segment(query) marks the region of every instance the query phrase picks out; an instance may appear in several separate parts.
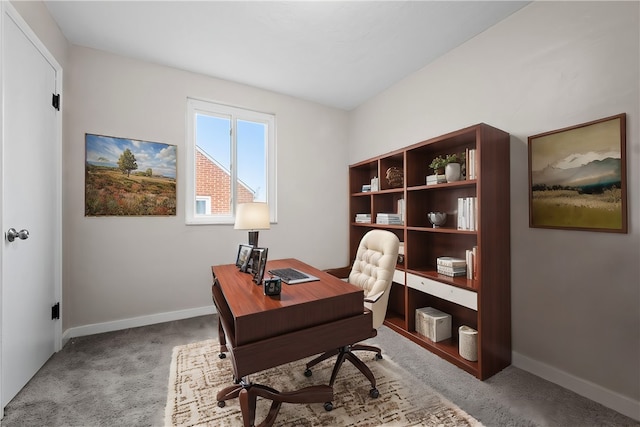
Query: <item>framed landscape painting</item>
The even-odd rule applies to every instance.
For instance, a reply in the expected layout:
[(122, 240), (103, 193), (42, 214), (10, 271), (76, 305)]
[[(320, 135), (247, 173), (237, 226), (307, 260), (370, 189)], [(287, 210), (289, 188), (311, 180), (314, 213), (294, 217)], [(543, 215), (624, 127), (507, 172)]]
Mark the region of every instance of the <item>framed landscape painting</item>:
[(87, 133), (85, 137), (86, 154), (85, 163), (85, 216), (176, 216), (176, 146), (167, 144), (91, 134)]
[(627, 233), (626, 156), (626, 116), (625, 113), (566, 128), (528, 137), (529, 163), (529, 185), (530, 227)]

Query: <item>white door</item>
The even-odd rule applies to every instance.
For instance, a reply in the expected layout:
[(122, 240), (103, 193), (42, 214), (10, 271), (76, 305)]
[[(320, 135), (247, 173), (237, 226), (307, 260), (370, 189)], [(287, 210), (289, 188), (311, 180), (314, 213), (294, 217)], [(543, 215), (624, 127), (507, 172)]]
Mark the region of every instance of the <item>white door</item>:
[[(5, 6), (3, 13), (2, 32), (3, 46), (2, 57), (3, 95), (2, 216), (3, 235), (2, 260), (2, 310), (1, 397), (2, 409), (10, 401), (59, 347), (60, 320), (52, 320), (52, 307), (59, 297), (60, 257), (60, 191), (59, 112), (52, 106), (59, 66), (46, 57), (42, 45), (14, 11)], [(14, 228), (18, 236), (8, 230)]]

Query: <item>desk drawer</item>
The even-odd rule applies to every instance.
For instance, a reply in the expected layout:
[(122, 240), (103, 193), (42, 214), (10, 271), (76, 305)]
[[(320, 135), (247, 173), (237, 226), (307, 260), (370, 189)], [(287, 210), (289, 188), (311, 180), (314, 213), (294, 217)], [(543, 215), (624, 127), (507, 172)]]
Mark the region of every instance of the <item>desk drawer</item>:
[(407, 286), (419, 291), (433, 295), (440, 298), (477, 311), (477, 294), (474, 292), (449, 285), (430, 279), (415, 275), (416, 274), (407, 273)]

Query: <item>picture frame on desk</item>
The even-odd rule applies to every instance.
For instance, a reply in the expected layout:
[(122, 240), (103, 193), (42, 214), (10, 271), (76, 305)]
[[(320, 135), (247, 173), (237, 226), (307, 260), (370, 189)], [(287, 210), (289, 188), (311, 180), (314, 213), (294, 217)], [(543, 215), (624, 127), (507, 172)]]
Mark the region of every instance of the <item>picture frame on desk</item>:
[(241, 244), (239, 246), (236, 262), (235, 265), (239, 268), (241, 272), (247, 272), (247, 268), (252, 254), (253, 246)]
[(247, 272), (253, 275), (253, 280), (257, 285), (261, 285), (265, 271), (266, 264), (267, 260), (268, 248), (253, 248), (252, 251), (250, 264), (247, 270)]

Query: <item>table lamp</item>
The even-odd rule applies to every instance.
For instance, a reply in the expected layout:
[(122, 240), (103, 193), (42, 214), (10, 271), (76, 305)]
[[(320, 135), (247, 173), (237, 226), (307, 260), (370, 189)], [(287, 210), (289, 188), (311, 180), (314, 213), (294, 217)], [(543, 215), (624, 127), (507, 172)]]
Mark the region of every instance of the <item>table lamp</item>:
[(269, 210), (267, 203), (257, 202), (238, 204), (236, 213), (234, 229), (245, 230), (249, 230), (248, 234), (250, 246), (257, 247), (258, 243), (258, 230), (263, 229), (270, 229)]

